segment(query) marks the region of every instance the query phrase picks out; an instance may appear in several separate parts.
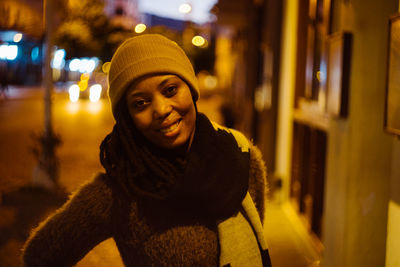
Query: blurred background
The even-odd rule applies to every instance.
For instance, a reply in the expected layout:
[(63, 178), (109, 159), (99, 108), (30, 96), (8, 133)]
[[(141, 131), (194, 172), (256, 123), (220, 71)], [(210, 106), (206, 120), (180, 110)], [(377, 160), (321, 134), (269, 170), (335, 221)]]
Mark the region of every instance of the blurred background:
[[(261, 149), (267, 166), (269, 189), (265, 228), (273, 266), (372, 266), (400, 266), (400, 112), (400, 85), (394, 77), (400, 74), (400, 64), (394, 64), (400, 55), (400, 29), (397, 25), (400, 0), (169, 0), (0, 0), (0, 266), (20, 266), (20, 251), (31, 229), (67, 200), (69, 194), (102, 169), (99, 160), (99, 144), (111, 130), (114, 123), (107, 97), (107, 75), (111, 58), (116, 49), (126, 38), (146, 33), (160, 33), (180, 44), (193, 63), (200, 85), (201, 96), (197, 107), (216, 122), (240, 130)], [(123, 266), (115, 244), (111, 238), (97, 246), (76, 266)]]

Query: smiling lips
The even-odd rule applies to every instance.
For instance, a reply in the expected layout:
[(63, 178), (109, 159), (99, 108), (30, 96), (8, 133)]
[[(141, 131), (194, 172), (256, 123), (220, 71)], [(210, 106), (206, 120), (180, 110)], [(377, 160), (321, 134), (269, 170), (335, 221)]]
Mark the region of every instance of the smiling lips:
[(174, 123), (167, 127), (164, 127), (158, 130), (162, 133), (162, 134), (167, 135), (171, 133), (176, 129), (177, 129), (179, 125), (182, 120), (183, 119), (180, 119), (178, 120)]

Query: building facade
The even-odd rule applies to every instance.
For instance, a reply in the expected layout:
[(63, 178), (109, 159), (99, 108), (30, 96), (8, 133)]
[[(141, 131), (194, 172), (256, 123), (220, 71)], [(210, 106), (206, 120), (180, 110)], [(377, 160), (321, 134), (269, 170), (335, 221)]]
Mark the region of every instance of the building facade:
[[(214, 9), (220, 28), (229, 27), (228, 34), (220, 35), (219, 42), (229, 40), (234, 62), (230, 93), (242, 112), (242, 122), (236, 125), (260, 146), (266, 158), (273, 193), (283, 203), (289, 202), (292, 209), (296, 212), (309, 236), (309, 243), (321, 257), (321, 266), (400, 266), (399, 253), (400, 234), (397, 226), (400, 222), (400, 140), (385, 130), (385, 110), (388, 65), (388, 42), (390, 18), (399, 12), (399, 1), (347, 0), (226, 1), (220, 0)], [(240, 10), (248, 10), (244, 14), (246, 23), (240, 24), (241, 16), (234, 16)]]

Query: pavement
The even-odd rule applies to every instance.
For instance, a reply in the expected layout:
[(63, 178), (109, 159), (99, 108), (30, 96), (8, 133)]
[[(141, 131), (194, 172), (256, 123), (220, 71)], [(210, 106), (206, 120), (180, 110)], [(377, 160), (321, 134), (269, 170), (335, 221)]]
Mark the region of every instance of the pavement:
[[(54, 126), (63, 137), (63, 146), (59, 149), (60, 165), (60, 179), (61, 189), (57, 191), (49, 191), (31, 185), (31, 179), (32, 169), (36, 161), (27, 152), (32, 144), (28, 141), (30, 129), (36, 129), (34, 114), (41, 116), (42, 109), (32, 102), (42, 97), (42, 90), (38, 88), (21, 88), (13, 87), (7, 93), (7, 98), (0, 100), (0, 252), (0, 266), (20, 266), (20, 255), (21, 249), (31, 229), (64, 203), (71, 192), (75, 190), (94, 173), (101, 169), (98, 159), (98, 145), (105, 133), (111, 129), (113, 121), (106, 108), (96, 115), (90, 113), (90, 107), (86, 102), (79, 105), (80, 110), (75, 113), (67, 113), (62, 110), (70, 107), (63, 94), (57, 94), (54, 98), (55, 109), (54, 120), (58, 122)], [(281, 203), (275, 191), (270, 197), (267, 203), (265, 231), (273, 267), (296, 267), (319, 266), (320, 262), (320, 256), (310, 244), (309, 236), (292, 207), (289, 203)], [(97, 246), (82, 259), (76, 266), (83, 267), (123, 266), (119, 253), (113, 240), (108, 239)], [(198, 109), (203, 112), (216, 122), (223, 123), (222, 117), (219, 109), (224, 99), (218, 96), (201, 99), (198, 103)], [(25, 108), (31, 112), (28, 117), (33, 117), (23, 120), (22, 116), (27, 117), (26, 113), (17, 115), (24, 102), (29, 102)], [(82, 139), (81, 132), (86, 134), (90, 137)], [(71, 130), (72, 126), (81, 129), (81, 131)], [(8, 129), (13, 126), (13, 130)]]

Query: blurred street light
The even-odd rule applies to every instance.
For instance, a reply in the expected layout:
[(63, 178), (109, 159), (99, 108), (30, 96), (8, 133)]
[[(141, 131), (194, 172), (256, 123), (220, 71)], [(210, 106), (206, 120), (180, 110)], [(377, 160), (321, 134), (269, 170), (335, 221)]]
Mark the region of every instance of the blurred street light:
[(18, 54), (18, 46), (16, 45), (10, 45), (2, 44), (4, 45), (0, 45), (0, 59), (7, 60), (13, 60), (17, 58)]
[(13, 41), (17, 43), (21, 41), (23, 36), (21, 33), (16, 33), (13, 38)]
[(111, 62), (105, 62), (102, 66), (102, 70), (106, 75), (109, 71)]
[(205, 45), (206, 44), (206, 40), (201, 36), (199, 35), (197, 35), (193, 37), (192, 40), (192, 44), (198, 47), (201, 47)]
[(79, 100), (80, 90), (79, 86), (76, 84), (74, 84), (70, 86), (68, 92), (69, 90), (69, 98), (71, 102), (77, 102)]
[(91, 102), (95, 102), (99, 101), (100, 97), (101, 97), (102, 87), (100, 84), (95, 84), (91, 86), (89, 90), (90, 90), (89, 98)]
[(59, 70), (63, 68), (64, 68), (65, 64), (65, 57), (66, 53), (64, 49), (59, 49), (54, 52), (53, 60), (52, 58), (51, 64), (52, 68), (59, 69)]
[(146, 29), (146, 25), (141, 23), (139, 25), (138, 23), (135, 27), (135, 32), (139, 34), (140, 33), (144, 32)]
[(179, 8), (179, 12), (185, 14), (187, 14), (191, 12), (192, 10), (192, 8), (190, 4), (188, 3), (184, 3), (180, 5)]
[(92, 73), (96, 67), (98, 63), (98, 58), (93, 57), (91, 58), (84, 58), (78, 59), (80, 58), (75, 58), (70, 61), (68, 66), (70, 71), (78, 71), (81, 73)]

